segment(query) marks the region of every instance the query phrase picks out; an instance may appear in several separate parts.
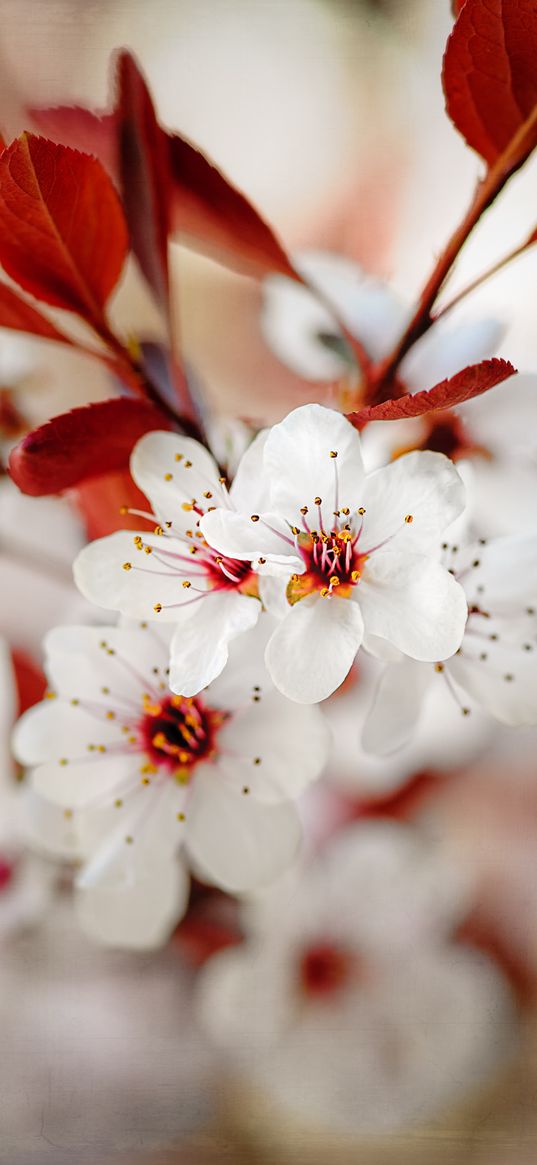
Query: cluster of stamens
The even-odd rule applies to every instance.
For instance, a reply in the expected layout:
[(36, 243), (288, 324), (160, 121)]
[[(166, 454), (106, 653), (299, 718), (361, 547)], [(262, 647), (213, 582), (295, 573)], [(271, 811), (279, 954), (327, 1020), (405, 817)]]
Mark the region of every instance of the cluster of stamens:
[[(161, 545), (156, 545), (141, 534), (133, 535), (133, 544), (139, 555), (151, 556), (152, 563), (158, 564), (158, 568), (135, 561), (123, 562), (123, 570), (153, 573), (156, 578), (175, 577), (182, 588), (192, 593), (187, 602), (196, 602), (208, 593), (218, 590), (237, 590), (243, 594), (258, 597), (256, 577), (249, 562), (233, 559), (221, 554), (208, 544), (199, 528), (201, 518), (216, 508), (213, 503), (213, 489), (206, 489), (201, 500), (193, 497), (180, 503), (180, 508), (186, 513), (192, 513), (192, 526), (186, 530), (171, 519), (153, 526), (152, 535), (161, 540)], [(120, 512), (139, 517), (151, 523), (156, 521), (155, 514), (123, 506)], [(218, 484), (219, 493), (218, 504), (230, 508), (225, 479), (221, 477)], [(174, 457), (182, 470), (191, 469), (193, 463), (178, 452)], [(160, 600), (153, 604), (153, 610), (157, 615), (164, 609), (185, 605), (184, 599), (181, 603), (164, 605)], [(172, 481), (175, 474), (168, 472), (162, 476), (166, 482)]]
[(164, 768), (181, 783), (187, 783), (195, 766), (201, 761), (213, 758), (216, 750), (216, 734), (224, 719), (222, 714), (204, 706), (200, 698), (189, 698), (172, 694), (155, 702), (148, 696), (144, 696), (144, 713), (137, 727), (139, 746), (149, 758), (153, 771)]

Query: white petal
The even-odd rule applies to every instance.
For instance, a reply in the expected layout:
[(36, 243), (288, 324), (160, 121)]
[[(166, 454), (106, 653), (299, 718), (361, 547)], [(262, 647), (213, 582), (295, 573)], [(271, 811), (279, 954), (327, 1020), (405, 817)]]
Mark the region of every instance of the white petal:
[(381, 551), (369, 559), (358, 589), (359, 602), (368, 633), (384, 638), (412, 658), (424, 661), (434, 661), (446, 659), (458, 649), (462, 640), (467, 616), (467, 605), (463, 589), (439, 563), (420, 555), (405, 555), (392, 551)]
[(229, 643), (237, 636), (254, 626), (261, 612), (261, 604), (257, 599), (241, 595), (237, 592), (218, 591), (207, 596), (197, 607), (194, 614), (176, 611), (176, 627), (171, 646), (169, 683), (172, 691), (187, 696), (195, 695), (219, 675), (227, 663)]
[(153, 508), (161, 521), (180, 519), (180, 506), (183, 501), (190, 501), (194, 497), (202, 500), (204, 492), (210, 491), (216, 500), (211, 504), (218, 504), (223, 495), (219, 479), (219, 470), (213, 458), (206, 448), (191, 438), (164, 431), (153, 431), (145, 435), (137, 443), (132, 453), (130, 466), (132, 475), (137, 485), (150, 500)]
[(274, 690), (264, 662), (264, 654), (267, 643), (276, 625), (276, 620), (262, 610), (257, 622), (253, 628), (230, 642), (229, 664), (224, 670), (211, 684), (207, 690), (206, 701), (209, 706), (228, 712), (243, 709), (252, 704), (252, 695), (259, 693), (263, 696)]
[(231, 558), (250, 561), (256, 566), (258, 558), (268, 558), (271, 567), (279, 565), (286, 573), (304, 570), (303, 560), (297, 555), (287, 523), (278, 514), (263, 512), (257, 516), (259, 520), (252, 521), (251, 516), (220, 508), (205, 515), (200, 522), (200, 528), (208, 543), (222, 554)]
[[(308, 290), (289, 280), (279, 277), (272, 277), (266, 281), (262, 325), (266, 341), (278, 357), (299, 375), (315, 380), (336, 379), (344, 373), (349, 364), (346, 356), (337, 352), (337, 342), (342, 335), (334, 314)], [(299, 271), (304, 274), (313, 287), (317, 287), (352, 333), (360, 339), (371, 357), (377, 361), (387, 354), (404, 328), (408, 312), (388, 286), (365, 274), (360, 267), (345, 257), (328, 253), (312, 252), (298, 256), (295, 261)], [(318, 336), (333, 337), (335, 344), (328, 346)]]
[(36, 793), (54, 803), (70, 810), (82, 809), (96, 802), (112, 802), (115, 792), (125, 782), (137, 785), (140, 759), (136, 756), (108, 756), (104, 755), (93, 761), (74, 762), (63, 765), (51, 762), (41, 765), (32, 771), (32, 786)]
[(288, 577), (283, 577), (276, 575), (270, 575), (260, 574), (258, 578), (259, 595), (263, 606), (269, 615), (279, 619), (284, 618), (287, 614), (289, 610), (289, 605), (287, 599), (287, 595)]
[(535, 607), (537, 594), (537, 533), (493, 539), (484, 546), (476, 545), (467, 553), (468, 560), (479, 562), (479, 566), (471, 568), (463, 581), (470, 600), (479, 600), (479, 605), (494, 615), (503, 615), (512, 619), (524, 616), (528, 607)]
[[(432, 549), (436, 552), (444, 531), (465, 508), (465, 491), (463, 482), (450, 460), (442, 454), (428, 451), (417, 451), (404, 455), (366, 477), (361, 503), (365, 508), (364, 526), (359, 545), (365, 551), (389, 539), (391, 548), (417, 553)], [(408, 515), (413, 521), (406, 522)]]
[(363, 637), (363, 619), (358, 605), (348, 599), (340, 599), (335, 596), (324, 598), (311, 596), (296, 603), (275, 630), (268, 644), (265, 657), (268, 670), (276, 687), (292, 700), (305, 704), (318, 702), (326, 698), (339, 687), (349, 672)]
[(254, 1049), (277, 1043), (292, 1021), (293, 1002), (288, 983), (289, 969), (281, 958), (273, 959), (265, 948), (257, 951), (249, 944), (220, 952), (210, 959), (201, 970), (198, 983), (198, 1003), (201, 1023), (212, 1041), (229, 1050), (244, 1032), (248, 1033), (248, 1045)]
[(300, 844), (301, 832), (298, 814), (290, 801), (274, 805), (265, 805), (246, 794), (238, 793), (230, 789), (220, 780), (216, 767), (205, 766), (197, 771), (187, 815), (187, 848), (199, 868), (216, 884), (233, 893), (238, 893), (269, 884), (294, 860)]
[(330, 736), (327, 724), (316, 707), (297, 706), (274, 691), (234, 714), (219, 733), (217, 766), (227, 785), (240, 793), (248, 787), (251, 796), (266, 803), (296, 798), (308, 784), (319, 777), (327, 759)]
[(78, 707), (73, 707), (57, 699), (33, 706), (20, 719), (15, 728), (12, 741), (14, 754), (22, 764), (33, 765), (48, 761), (56, 761), (59, 757), (80, 758), (87, 759), (88, 744), (118, 742), (122, 740), (120, 727), (112, 722), (91, 715)]
[[(153, 688), (155, 681), (154, 668), (164, 669), (167, 665), (168, 649), (160, 634), (150, 627), (127, 627), (100, 626), (96, 627), (80, 626), (55, 627), (45, 638), (46, 669), (53, 691), (66, 700), (79, 698), (94, 702), (103, 710), (103, 715), (107, 710), (131, 708), (134, 713), (140, 705), (142, 693)], [(109, 695), (102, 690), (109, 687)]]
[(189, 881), (183, 864), (173, 855), (159, 853), (158, 849), (138, 855), (135, 844), (129, 846), (124, 843), (112, 849), (103, 861), (100, 854), (86, 866), (77, 879), (75, 901), (78, 918), (83, 929), (92, 937), (108, 945), (133, 949), (151, 949), (163, 945), (186, 909), (188, 897)]
[(269, 508), (269, 481), (264, 477), (263, 464), (263, 456), (268, 430), (265, 429), (259, 432), (244, 453), (240, 461), (229, 492), (230, 498), (235, 509), (244, 513), (259, 513)]
[(314, 403), (296, 408), (281, 422), (273, 427), (268, 436), (265, 447), (264, 462), (271, 481), (272, 507), (290, 522), (300, 527), (301, 521), (300, 509), (307, 504), (316, 518), (317, 510), (314, 500), (319, 495), (323, 501), (321, 511), (326, 525), (330, 525), (333, 511), (343, 506), (356, 507), (361, 504), (364, 477), (359, 434), (342, 414)]
[(414, 391), (430, 388), (468, 366), (491, 356), (496, 352), (505, 330), (504, 325), (492, 318), (452, 324), (450, 320), (442, 320), (435, 324), (411, 349), (402, 361), (400, 369), (402, 380)]
[[(194, 589), (182, 587), (182, 580), (193, 581), (194, 564), (167, 558), (161, 559), (154, 553), (147, 555), (134, 546), (134, 533), (121, 531), (91, 543), (81, 551), (74, 563), (75, 582), (84, 596), (99, 606), (119, 611), (135, 619), (158, 619), (162, 621), (174, 621), (179, 607), (192, 601)], [(143, 540), (157, 551), (163, 548), (163, 540), (142, 532)], [(184, 554), (184, 544), (169, 538), (164, 549)], [(195, 587), (208, 590), (206, 578), (195, 576)], [(153, 608), (160, 603), (163, 609), (158, 615)], [(124, 570), (124, 562), (131, 562), (132, 569)]]
[(382, 674), (362, 735), (362, 743), (365, 750), (380, 755), (386, 755), (400, 748), (410, 740), (417, 726), (421, 713), (425, 693), (432, 678), (432, 670), (430, 666), (406, 658), (404, 662), (388, 665)]
[(462, 654), (455, 657), (445, 665), (450, 675), (461, 688), (472, 697), (480, 707), (502, 723), (513, 727), (537, 725), (537, 652), (526, 653), (522, 647), (490, 642), (485, 645), (486, 660), (480, 660), (482, 639), (476, 648), (469, 633), (464, 641)]

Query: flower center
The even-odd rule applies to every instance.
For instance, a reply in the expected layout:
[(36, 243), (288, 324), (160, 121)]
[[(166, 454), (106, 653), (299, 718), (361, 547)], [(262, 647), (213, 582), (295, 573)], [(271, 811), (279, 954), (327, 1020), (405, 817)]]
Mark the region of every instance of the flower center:
[(205, 706), (200, 698), (186, 698), (180, 695), (171, 695), (152, 703), (151, 697), (144, 697), (144, 714), (138, 725), (139, 744), (149, 758), (151, 765), (158, 769), (165, 769), (181, 783), (188, 783), (195, 765), (214, 756), (216, 749), (216, 739), (218, 731), (225, 719), (225, 714)]
[(357, 550), (363, 523), (354, 529), (348, 521), (341, 527), (338, 522), (328, 531), (321, 526), (320, 530), (312, 530), (305, 533), (297, 533), (297, 547), (306, 567), (303, 574), (292, 574), (287, 589), (287, 599), (290, 605), (318, 590), (323, 598), (335, 593), (340, 597), (348, 598), (359, 581), (368, 555)]
[(396, 448), (391, 455), (393, 461), (402, 455), (415, 450), (428, 450), (443, 453), (453, 461), (470, 456), (482, 456), (489, 459), (491, 454), (485, 447), (476, 443), (458, 415), (452, 411), (446, 409), (432, 412), (428, 415), (421, 418), (421, 430), (414, 442)]
[(299, 967), (299, 981), (302, 992), (309, 997), (325, 998), (334, 994), (342, 989), (349, 981), (355, 962), (353, 955), (348, 951), (329, 942), (322, 941), (310, 946), (303, 952)]

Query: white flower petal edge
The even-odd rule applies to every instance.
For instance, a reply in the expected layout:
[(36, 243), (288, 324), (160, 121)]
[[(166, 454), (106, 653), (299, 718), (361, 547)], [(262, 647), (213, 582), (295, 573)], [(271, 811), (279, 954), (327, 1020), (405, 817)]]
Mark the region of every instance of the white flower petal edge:
[(446, 658), (456, 652), (462, 640), (467, 616), (467, 604), (463, 588), (438, 562), (424, 556), (385, 551), (372, 558), (367, 567), (360, 590), (359, 600), (365, 624), (369, 633), (384, 639), (412, 658), (432, 662)]
[(387, 755), (403, 747), (412, 738), (420, 717), (424, 695), (429, 685), (431, 677), (429, 665), (409, 659), (385, 668), (380, 678), (374, 695), (371, 709), (366, 721), (362, 735), (362, 744), (365, 750), (380, 756)]

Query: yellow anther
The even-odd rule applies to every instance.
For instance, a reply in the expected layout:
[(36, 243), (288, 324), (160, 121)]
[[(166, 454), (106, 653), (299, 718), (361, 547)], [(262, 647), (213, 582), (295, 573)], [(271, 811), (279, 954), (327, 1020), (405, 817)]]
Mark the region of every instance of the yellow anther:
[(129, 562), (125, 562), (123, 565), (123, 569), (126, 571), (130, 571), (132, 568), (132, 564)]
[(242, 791), (242, 792), (244, 795), (248, 795), (250, 792), (250, 788), (247, 786), (243, 786)]
[(171, 481), (173, 478), (173, 474), (168, 472), (164, 476), (164, 480), (167, 481)]
[(435, 672), (440, 673), (444, 672), (444, 667), (443, 663), (435, 663), (434, 668)]
[(350, 511), (349, 507), (342, 507), (340, 512), (346, 516), (349, 515)]
[(329, 588), (325, 587), (323, 587), (320, 592), (322, 598), (323, 597), (327, 597), (329, 594)]
[(58, 761), (61, 766), (65, 766), (69, 763), (67, 758), (62, 758)]
[(266, 563), (266, 559), (262, 557), (258, 559), (258, 563), (259, 565), (263, 565)]
[(186, 821), (185, 820), (185, 814), (179, 811), (176, 815), (177, 821), (182, 822)]
[(153, 552), (153, 548), (152, 547), (148, 545), (144, 545), (143, 550), (144, 548), (144, 552), (148, 555), (152, 553)]
[(193, 506), (192, 503), (185, 502), (181, 504), (181, 509), (182, 507), (183, 511), (188, 512), (193, 510)]
[(106, 718), (109, 720), (114, 720), (116, 715), (114, 711), (112, 710), (111, 710), (106, 713)]
[(298, 528), (296, 526), (292, 526), (291, 529), (291, 531), (294, 536), (298, 536), (300, 532)]
[(151, 783), (150, 778), (146, 776), (143, 776), (141, 780), (141, 784), (145, 786), (149, 786)]
[(79, 703), (79, 699), (77, 698), (72, 698), (70, 702), (71, 705), (73, 706), (77, 706)]
[(162, 610), (162, 604), (158, 603), (154, 605), (153, 609), (156, 613), (160, 613)]
[(129, 835), (125, 837), (125, 840), (126, 844), (133, 844), (133, 837)]
[(133, 539), (134, 545), (140, 548), (143, 544), (143, 541), (141, 536), (140, 535), (136, 535)]
[(155, 535), (160, 536), (164, 534), (164, 530), (163, 530), (162, 526), (158, 525), (154, 528), (154, 533)]
[(351, 580), (354, 582), (358, 582), (360, 578), (360, 572), (357, 570), (353, 570), (351, 573)]
[(260, 757), (254, 757), (253, 760), (253, 764), (257, 766), (261, 764), (262, 760), (262, 758)]
[(255, 514), (251, 515), (251, 520), (252, 522), (256, 522), (259, 521), (259, 515)]
[(104, 686), (100, 688), (102, 694), (107, 695), (111, 692), (110, 691), (109, 687), (105, 686)]
[(182, 585), (183, 588), (187, 589), (191, 587), (191, 582), (188, 580), (183, 580)]
[(220, 476), (219, 479), (219, 483), (223, 485), (225, 485), (227, 481), (227, 478), (224, 476)]
[(206, 499), (211, 499), (213, 496), (212, 492), (210, 491), (205, 491), (203, 495)]
[(50, 700), (57, 698), (57, 693), (53, 691), (50, 690), (45, 693), (45, 697), (43, 698)]
[(64, 818), (68, 820), (70, 820), (73, 816), (73, 811), (70, 809), (65, 809), (64, 812)]
[(176, 453), (175, 456), (175, 461), (179, 462), (180, 461), (182, 460), (183, 456), (183, 454), (181, 453)]
[(100, 753), (102, 754), (106, 752), (106, 746), (102, 744), (96, 746), (96, 750)]
[(122, 807), (123, 803), (122, 799), (119, 798), (114, 801), (114, 807), (118, 809)]
[(413, 521), (413, 515), (411, 514), (407, 514), (404, 519), (406, 524), (411, 524)]
[(314, 503), (317, 505), (321, 505), (322, 504), (322, 500), (320, 496), (316, 496), (314, 499)]
[(192, 461), (189, 460), (185, 460), (184, 465), (185, 468), (189, 468), (192, 467)]
[(365, 515), (366, 511), (367, 510), (363, 507), (359, 507), (361, 508), (358, 508), (357, 513), (361, 516)]
[(126, 515), (129, 511), (129, 507), (125, 505), (121, 505), (119, 509), (119, 513), (122, 515)]
[(300, 509), (301, 514), (306, 515), (308, 512), (308, 508), (309, 507), (305, 506)]
[(329, 580), (332, 587), (338, 586), (340, 584), (340, 580), (338, 576), (332, 575)]
[(337, 451), (330, 451), (330, 457), (332, 458), (336, 458), (338, 455)]

